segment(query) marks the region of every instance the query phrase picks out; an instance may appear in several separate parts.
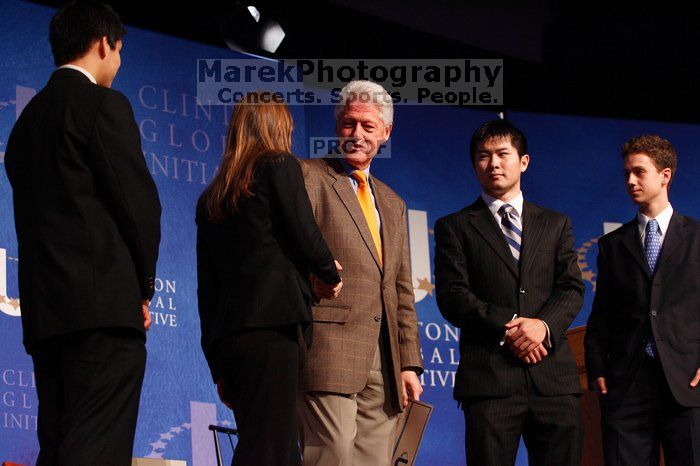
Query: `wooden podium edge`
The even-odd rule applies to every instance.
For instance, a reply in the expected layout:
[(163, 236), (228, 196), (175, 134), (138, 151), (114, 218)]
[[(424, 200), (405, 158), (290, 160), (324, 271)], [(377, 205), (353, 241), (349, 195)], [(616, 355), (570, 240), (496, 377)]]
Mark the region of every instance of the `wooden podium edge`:
[(583, 391), (588, 390), (588, 386), (585, 362), (584, 337), (585, 335), (586, 326), (570, 328), (566, 333), (568, 340), (569, 346), (574, 356), (578, 371), (580, 384)]
[(581, 466), (599, 466), (603, 464), (603, 457), (601, 427), (601, 418), (599, 404), (596, 393), (588, 390), (588, 386), (585, 362), (584, 338), (586, 329), (586, 325), (569, 329), (566, 333), (569, 346), (574, 356), (577, 367), (582, 394), (579, 400), (580, 402), (584, 432), (583, 446)]

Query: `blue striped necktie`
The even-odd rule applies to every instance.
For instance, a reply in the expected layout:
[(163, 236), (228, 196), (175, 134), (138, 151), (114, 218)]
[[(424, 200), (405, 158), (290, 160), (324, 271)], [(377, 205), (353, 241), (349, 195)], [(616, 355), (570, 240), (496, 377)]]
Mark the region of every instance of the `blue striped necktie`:
[(646, 257), (651, 273), (654, 274), (661, 248), (660, 231), (659, 225), (656, 219), (651, 219), (646, 223), (645, 236), (645, 243), (644, 248)]
[[(656, 268), (661, 248), (660, 232), (660, 228), (656, 219), (651, 219), (646, 223), (645, 236), (645, 241), (644, 246), (646, 259), (650, 270), (653, 276)], [(653, 336), (647, 340), (645, 347), (645, 351), (649, 357), (656, 358), (658, 353)]]
[(517, 266), (519, 264), (521, 244), (522, 240), (522, 228), (518, 216), (515, 214), (513, 205), (505, 204), (500, 207), (498, 212), (501, 218), (501, 228), (505, 236), (506, 241)]

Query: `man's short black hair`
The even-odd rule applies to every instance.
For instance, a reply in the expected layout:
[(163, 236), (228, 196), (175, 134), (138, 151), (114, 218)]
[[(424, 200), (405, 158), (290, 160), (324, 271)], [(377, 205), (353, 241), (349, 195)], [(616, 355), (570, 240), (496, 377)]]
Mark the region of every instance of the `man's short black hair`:
[(512, 146), (517, 150), (520, 157), (527, 154), (527, 140), (523, 132), (518, 129), (515, 125), (503, 119), (499, 119), (486, 122), (475, 131), (471, 139), (470, 146), (470, 156), (472, 164), (474, 165), (476, 153), (479, 145), (484, 143), (492, 138), (501, 139), (505, 139), (509, 138)]
[(114, 49), (118, 41), (122, 39), (126, 31), (120, 18), (111, 7), (92, 0), (76, 0), (67, 4), (57, 11), (50, 23), (49, 39), (56, 66), (61, 66), (84, 56), (95, 42), (106, 36), (109, 46)]

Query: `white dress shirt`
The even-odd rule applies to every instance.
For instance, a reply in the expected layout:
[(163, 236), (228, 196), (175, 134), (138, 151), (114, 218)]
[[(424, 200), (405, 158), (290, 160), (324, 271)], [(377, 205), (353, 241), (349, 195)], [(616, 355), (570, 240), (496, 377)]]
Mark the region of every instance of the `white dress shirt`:
[[(656, 216), (660, 231), (660, 246), (662, 246), (669, 226), (673, 211), (671, 204), (670, 204)], [(637, 216), (639, 232), (643, 248), (645, 246), (646, 226), (651, 219), (642, 213), (638, 212)]]
[(486, 204), (494, 217), (498, 225), (501, 225), (501, 218), (499, 210), (504, 204), (510, 204), (513, 208), (511, 214), (516, 217), (522, 226), (522, 215), (524, 199), (522, 192), (519, 192), (517, 196), (508, 202), (505, 202), (497, 198), (491, 196), (485, 193), (480, 194)]

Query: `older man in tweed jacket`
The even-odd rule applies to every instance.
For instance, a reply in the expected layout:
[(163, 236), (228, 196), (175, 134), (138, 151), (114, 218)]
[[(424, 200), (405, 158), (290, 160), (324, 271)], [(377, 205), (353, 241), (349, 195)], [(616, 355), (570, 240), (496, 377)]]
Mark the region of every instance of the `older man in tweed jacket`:
[[(311, 159), (303, 164), (306, 185), (318, 225), (334, 255), (342, 265), (344, 289), (339, 299), (332, 301), (322, 300), (313, 307), (314, 325), (313, 345), (302, 367), (301, 377), (303, 391), (299, 405), (304, 465), (386, 465), (390, 463), (398, 414), (406, 405), (409, 396), (418, 400), (422, 390), (418, 377), (423, 370), (410, 267), (406, 206), (402, 199), (384, 183), (369, 175), (369, 167), (381, 144), (388, 139), (392, 126), (393, 109), (390, 97), (381, 86), (367, 81), (353, 81), (342, 90), (340, 103), (336, 109), (336, 132), (341, 142), (342, 158)], [(361, 96), (372, 96), (371, 101), (363, 100)]]

